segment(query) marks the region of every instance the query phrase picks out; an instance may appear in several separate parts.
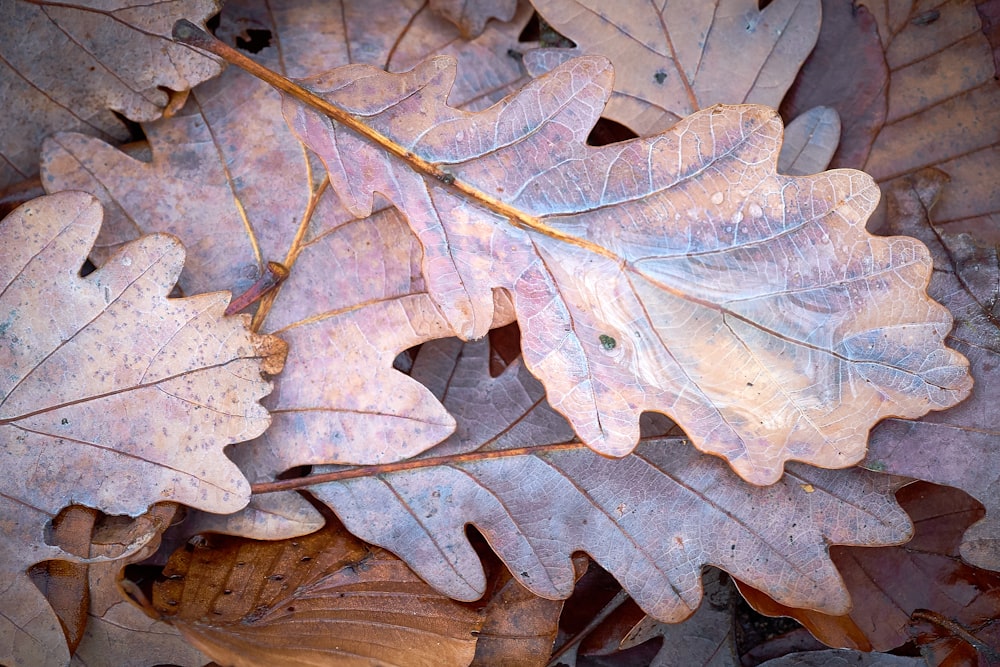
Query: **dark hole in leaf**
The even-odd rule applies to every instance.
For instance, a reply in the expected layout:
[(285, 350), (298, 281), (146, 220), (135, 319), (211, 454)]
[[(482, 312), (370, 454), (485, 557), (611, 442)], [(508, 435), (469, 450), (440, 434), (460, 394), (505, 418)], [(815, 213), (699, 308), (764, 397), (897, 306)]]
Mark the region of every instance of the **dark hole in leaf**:
[(505, 369), (521, 355), (520, 342), (520, 331), (517, 322), (489, 331), (490, 351), (490, 375), (495, 378), (502, 374)]
[(127, 130), (129, 134), (128, 142), (142, 141), (145, 142), (147, 138), (143, 129), (140, 124), (126, 117), (117, 111), (112, 110), (112, 112)]
[(248, 29), (245, 31), (246, 37), (240, 36), (236, 36), (235, 41), (236, 47), (247, 52), (255, 54), (270, 46), (272, 37), (271, 31), (264, 29)]
[(588, 137), (587, 141), (588, 145), (595, 146), (602, 146), (637, 138), (637, 134), (624, 125), (615, 121), (602, 117), (600, 117)]
[(538, 13), (534, 12), (517, 39), (520, 43), (532, 42), (536, 42), (539, 40), (540, 30), (540, 21)]

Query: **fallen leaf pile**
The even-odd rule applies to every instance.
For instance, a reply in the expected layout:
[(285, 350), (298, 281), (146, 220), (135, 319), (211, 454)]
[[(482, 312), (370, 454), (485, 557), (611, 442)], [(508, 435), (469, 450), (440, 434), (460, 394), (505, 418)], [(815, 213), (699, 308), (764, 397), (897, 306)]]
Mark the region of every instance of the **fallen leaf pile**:
[[(0, 495), (0, 663), (7, 665), (570, 665), (876, 664), (899, 646), (931, 664), (1000, 664), (1000, 431), (995, 406), (1000, 383), (1000, 224), (1000, 97), (990, 1), (735, 0), (607, 3), (564, 0), (522, 2), (231, 0), (212, 21), (214, 2), (80, 7), (0, 0), (0, 188), (7, 215), (0, 224), (0, 420), (6, 476)], [(758, 612), (800, 621), (788, 635), (750, 639), (742, 597)]]

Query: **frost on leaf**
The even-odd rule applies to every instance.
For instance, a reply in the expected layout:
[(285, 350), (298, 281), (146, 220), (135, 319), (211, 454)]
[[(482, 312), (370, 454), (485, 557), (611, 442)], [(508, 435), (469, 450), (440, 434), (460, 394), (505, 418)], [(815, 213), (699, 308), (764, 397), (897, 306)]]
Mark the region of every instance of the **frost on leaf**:
[(743, 479), (756, 484), (774, 483), (789, 459), (839, 469), (862, 459), (869, 429), (884, 416), (911, 417), (956, 404), (972, 387), (965, 358), (942, 345), (953, 321), (949, 313), (925, 294), (932, 263), (924, 245), (907, 237), (876, 238), (864, 226), (879, 198), (878, 189), (867, 174), (845, 169), (796, 178), (775, 173), (783, 126), (775, 111), (759, 106), (718, 106), (693, 114), (662, 134), (596, 148), (583, 143), (608, 97), (613, 72), (604, 58), (586, 57), (570, 61), (484, 112), (466, 114), (445, 104), (456, 70), (450, 58), (433, 58), (406, 74), (390, 74), (364, 66), (345, 66), (303, 83), (372, 129), (366, 140), (311, 108), (288, 99), (285, 116), (295, 131), (326, 163), (333, 187), (356, 215), (367, 215), (378, 192), (403, 211), (423, 248), (423, 271), (431, 295), (456, 330), (469, 339), (484, 335), (493, 317), (493, 289), (504, 288), (513, 294), (526, 365), (545, 385), (549, 400), (589, 446), (606, 455), (621, 456), (633, 450), (638, 438), (638, 415), (646, 410), (666, 413), (682, 427), (698, 449), (726, 458)]
[(100, 268), (84, 278), (77, 274), (100, 228), (101, 207), (89, 194), (69, 192), (38, 199), (19, 208), (0, 223), (0, 452), (6, 473), (0, 483), (1, 582), (0, 606), (9, 611), (0, 622), (0, 662), (21, 664), (66, 662), (51, 651), (66, 650), (58, 624), (41, 595), (24, 574), (29, 564), (70, 555), (44, 541), (44, 525), (65, 506), (78, 503), (112, 514), (139, 515), (156, 501), (171, 500), (208, 511), (233, 512), (249, 500), (249, 485), (237, 467), (222, 453), (226, 445), (255, 437), (267, 427), (270, 417), (258, 402), (271, 388), (261, 376), (262, 367), (277, 372), (283, 345), (278, 339), (249, 334), (245, 318), (223, 318), (228, 293), (207, 294), (184, 299), (166, 299), (183, 264), (183, 250), (175, 238), (161, 235), (145, 237), (123, 247)]

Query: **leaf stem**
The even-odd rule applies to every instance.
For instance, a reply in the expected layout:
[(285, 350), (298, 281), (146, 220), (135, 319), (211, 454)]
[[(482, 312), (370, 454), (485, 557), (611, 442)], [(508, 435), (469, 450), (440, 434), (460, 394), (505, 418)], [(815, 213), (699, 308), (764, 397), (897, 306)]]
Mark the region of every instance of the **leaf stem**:
[(621, 258), (595, 243), (569, 235), (544, 223), (540, 218), (528, 214), (457, 178), (441, 165), (428, 161), (382, 134), (348, 112), (300, 85), (256, 62), (182, 18), (173, 26), (173, 36), (176, 41), (212, 54), (260, 79), (302, 103), (315, 109), (407, 163), (414, 170), (457, 190), (462, 194), (517, 226), (535, 230), (548, 236), (575, 245), (622, 264)]

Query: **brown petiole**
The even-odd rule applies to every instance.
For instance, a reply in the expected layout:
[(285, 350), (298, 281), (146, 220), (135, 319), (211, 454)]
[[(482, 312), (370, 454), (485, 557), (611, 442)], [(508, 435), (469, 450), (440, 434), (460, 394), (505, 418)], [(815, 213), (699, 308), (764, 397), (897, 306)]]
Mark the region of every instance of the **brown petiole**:
[(277, 262), (269, 261), (263, 274), (249, 289), (239, 296), (233, 299), (225, 311), (225, 315), (232, 315), (241, 311), (257, 301), (277, 287), (289, 274), (289, 269)]

